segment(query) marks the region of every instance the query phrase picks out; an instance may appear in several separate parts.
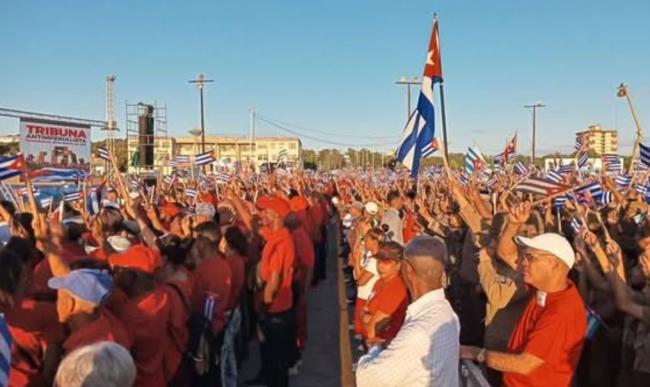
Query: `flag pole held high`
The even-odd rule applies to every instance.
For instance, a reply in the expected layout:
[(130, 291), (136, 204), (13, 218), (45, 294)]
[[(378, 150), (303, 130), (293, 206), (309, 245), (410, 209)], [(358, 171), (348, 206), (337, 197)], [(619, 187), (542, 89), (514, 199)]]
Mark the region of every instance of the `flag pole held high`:
[[(396, 153), (396, 158), (411, 171), (411, 177), (417, 177), (421, 158), (431, 155), (438, 147), (434, 140), (435, 132), (435, 119), (433, 99), (433, 87), (436, 82), (442, 82), (442, 71), (438, 38), (438, 21), (436, 16), (434, 22), (423, 74), (422, 83), (417, 105), (415, 109), (411, 114), (403, 131), (401, 142)], [(444, 131), (444, 117), (443, 119), (443, 135)], [(444, 140), (446, 146), (446, 134)], [(445, 145), (445, 154), (447, 148)]]

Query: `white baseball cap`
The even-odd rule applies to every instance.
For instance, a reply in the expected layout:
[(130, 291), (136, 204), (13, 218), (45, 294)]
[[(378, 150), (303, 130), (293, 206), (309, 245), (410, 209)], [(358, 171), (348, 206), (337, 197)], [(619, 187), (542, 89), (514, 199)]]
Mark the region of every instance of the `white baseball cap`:
[(553, 255), (562, 261), (570, 268), (572, 267), (575, 261), (575, 254), (571, 245), (567, 240), (567, 239), (560, 235), (555, 233), (544, 233), (532, 238), (528, 238), (520, 236), (515, 236), (515, 241), (519, 246), (523, 246), (546, 252)]
[(365, 211), (372, 215), (376, 215), (378, 212), (378, 205), (374, 202), (369, 202), (365, 204)]

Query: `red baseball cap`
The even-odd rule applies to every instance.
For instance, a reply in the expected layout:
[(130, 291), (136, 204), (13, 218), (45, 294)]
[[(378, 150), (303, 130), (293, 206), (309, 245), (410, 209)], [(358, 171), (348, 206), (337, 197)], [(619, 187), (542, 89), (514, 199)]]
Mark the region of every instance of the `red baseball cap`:
[(288, 201), (282, 198), (275, 196), (266, 196), (258, 198), (256, 203), (256, 207), (263, 210), (267, 209), (275, 212), (284, 218), (291, 212), (291, 207)]
[(138, 244), (131, 247), (125, 252), (121, 254), (114, 254), (109, 257), (109, 263), (111, 267), (120, 267), (138, 270), (148, 273), (152, 273), (163, 264), (159, 254), (153, 250), (143, 245)]

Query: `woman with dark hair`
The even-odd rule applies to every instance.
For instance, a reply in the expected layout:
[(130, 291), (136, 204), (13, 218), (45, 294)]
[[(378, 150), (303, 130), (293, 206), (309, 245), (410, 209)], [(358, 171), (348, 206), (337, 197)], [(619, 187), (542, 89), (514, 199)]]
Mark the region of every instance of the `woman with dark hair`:
[(171, 385), (178, 386), (187, 385), (187, 373), (182, 361), (183, 357), (187, 350), (189, 338), (189, 333), (187, 329), (187, 325), (190, 315), (190, 304), (194, 283), (193, 277), (184, 265), (188, 249), (187, 243), (176, 235), (170, 234), (158, 239), (158, 246), (164, 263), (161, 272), (161, 279), (166, 285), (162, 288), (166, 290), (171, 307), (168, 329), (171, 340), (167, 342), (164, 352), (164, 360), (163, 364), (166, 379)]
[(246, 257), (248, 250), (248, 243), (244, 234), (237, 226), (230, 226), (226, 230), (220, 244), (219, 249), (224, 256), (231, 270), (232, 275), (231, 280), (230, 300), (227, 308), (230, 313), (230, 318), (224, 330), (224, 340), (221, 349), (221, 378), (223, 386), (236, 386), (237, 382), (238, 366), (237, 368), (238, 347), (236, 340), (241, 328), (242, 314), (240, 305), (243, 305), (242, 298), (246, 275), (245, 269)]
[(22, 264), (19, 257), (11, 251), (3, 249), (0, 253), (0, 267), (4, 268), (0, 272), (0, 367), (0, 372), (7, 376), (0, 381), (0, 384), (7, 385), (10, 371), (12, 343), (13, 339), (5, 319), (4, 315), (14, 307), (16, 295), (20, 293), (22, 280)]
[(32, 214), (24, 212), (18, 212), (13, 214), (9, 223), (12, 236), (16, 236), (27, 239), (35, 243), (34, 230), (32, 226), (32, 222), (34, 218)]
[[(55, 302), (41, 300), (32, 295), (24, 296), (27, 285), (27, 278), (31, 276), (32, 268), (28, 260), (24, 261), (12, 250), (4, 248), (0, 252), (0, 312), (3, 314), (12, 336), (11, 351), (11, 370), (9, 374), (9, 385), (51, 385), (60, 359), (61, 346), (64, 336), (63, 328), (58, 321)], [(11, 245), (13, 249), (26, 251), (25, 242), (14, 240)]]

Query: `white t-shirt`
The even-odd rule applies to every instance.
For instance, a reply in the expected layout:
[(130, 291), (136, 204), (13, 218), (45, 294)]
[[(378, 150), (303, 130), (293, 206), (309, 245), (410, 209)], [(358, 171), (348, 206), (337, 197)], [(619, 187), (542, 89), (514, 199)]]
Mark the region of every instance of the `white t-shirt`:
[(370, 251), (367, 251), (362, 258), (360, 263), (363, 270), (367, 271), (373, 274), (369, 281), (364, 285), (360, 285), (357, 290), (357, 298), (367, 300), (371, 293), (373, 289), (374, 285), (379, 278), (379, 275), (377, 269), (377, 260), (371, 255)]

